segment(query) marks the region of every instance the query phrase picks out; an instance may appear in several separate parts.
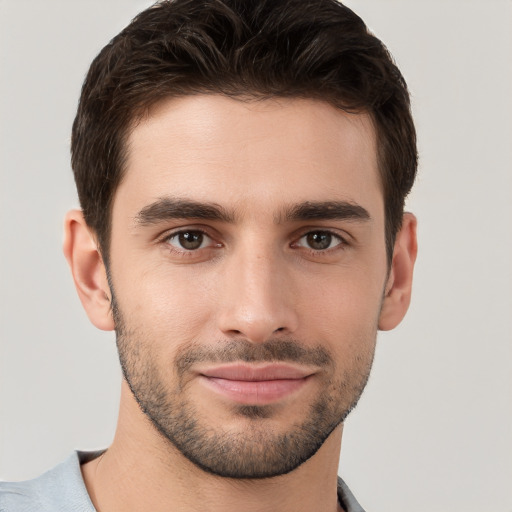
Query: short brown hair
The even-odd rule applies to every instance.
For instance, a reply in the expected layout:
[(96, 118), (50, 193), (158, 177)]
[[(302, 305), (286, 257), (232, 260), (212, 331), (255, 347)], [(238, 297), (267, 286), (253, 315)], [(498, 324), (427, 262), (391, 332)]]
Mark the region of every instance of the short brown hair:
[(405, 198), (414, 183), (417, 166), (416, 138), (406, 83), (382, 42), (369, 32), (361, 18), (336, 0), (163, 0), (139, 14), (126, 28), (104, 47), (92, 63), (84, 83), (72, 132), (72, 164), (80, 202), (87, 224), (95, 231), (103, 256), (107, 264), (110, 235), (111, 209), (115, 192), (122, 179), (125, 165), (125, 142), (131, 125), (153, 105), (164, 98), (206, 93), (218, 93), (234, 97), (294, 97), (320, 99), (348, 112), (369, 112), (377, 132), (379, 166), (384, 194), (386, 247), (388, 259), (392, 256), (395, 237), (401, 225)]

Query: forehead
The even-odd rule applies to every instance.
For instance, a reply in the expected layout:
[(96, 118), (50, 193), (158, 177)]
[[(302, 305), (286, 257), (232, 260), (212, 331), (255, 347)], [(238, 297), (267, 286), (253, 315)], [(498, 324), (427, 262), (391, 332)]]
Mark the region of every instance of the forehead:
[(383, 203), (378, 169), (375, 131), (369, 114), (348, 114), (324, 102), (310, 99), (273, 99), (244, 101), (217, 95), (197, 95), (163, 101), (157, 105), (132, 129), (127, 142), (126, 173), (117, 192), (114, 204), (121, 199), (140, 209), (146, 204), (160, 197), (169, 195), (222, 203), (243, 210), (251, 205), (272, 208), (278, 203), (341, 199), (360, 203), (364, 200)]

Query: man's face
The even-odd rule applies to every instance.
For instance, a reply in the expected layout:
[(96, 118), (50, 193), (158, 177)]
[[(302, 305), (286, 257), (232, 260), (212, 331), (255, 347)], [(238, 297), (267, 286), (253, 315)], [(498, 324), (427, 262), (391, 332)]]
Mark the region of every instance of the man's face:
[(273, 476), (289, 472), (313, 455), (355, 405), (367, 381), (373, 357), (379, 313), (387, 278), (383, 198), (377, 170), (375, 135), (368, 116), (350, 115), (317, 100), (273, 100), (243, 102), (219, 96), (200, 95), (163, 102), (135, 127), (128, 140), (127, 172), (117, 191), (113, 207), (110, 270), (119, 351), (124, 374), (137, 401), (156, 429), (195, 464), (218, 475), (242, 478)]

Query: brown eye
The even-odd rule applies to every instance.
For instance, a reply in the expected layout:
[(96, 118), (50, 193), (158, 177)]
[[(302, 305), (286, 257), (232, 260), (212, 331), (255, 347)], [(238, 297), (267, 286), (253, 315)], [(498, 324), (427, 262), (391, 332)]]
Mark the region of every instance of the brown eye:
[(167, 242), (175, 248), (181, 250), (193, 251), (204, 247), (211, 242), (210, 238), (201, 231), (194, 231), (184, 231), (177, 233), (173, 235), (168, 238)]
[(330, 249), (342, 243), (342, 241), (340, 237), (330, 232), (326, 231), (312, 231), (303, 236), (299, 241), (297, 245), (312, 249), (316, 251), (321, 251), (325, 250)]

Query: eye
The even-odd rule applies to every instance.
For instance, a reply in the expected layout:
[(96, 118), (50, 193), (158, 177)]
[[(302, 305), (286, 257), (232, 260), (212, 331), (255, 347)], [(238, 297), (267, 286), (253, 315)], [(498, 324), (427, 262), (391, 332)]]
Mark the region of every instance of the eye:
[(344, 242), (342, 238), (337, 235), (328, 231), (312, 231), (302, 236), (295, 245), (308, 248), (317, 251), (324, 251), (336, 247)]
[(212, 239), (202, 231), (196, 230), (188, 230), (175, 233), (169, 236), (165, 241), (174, 248), (179, 250), (192, 251), (204, 248), (210, 246), (212, 243)]

